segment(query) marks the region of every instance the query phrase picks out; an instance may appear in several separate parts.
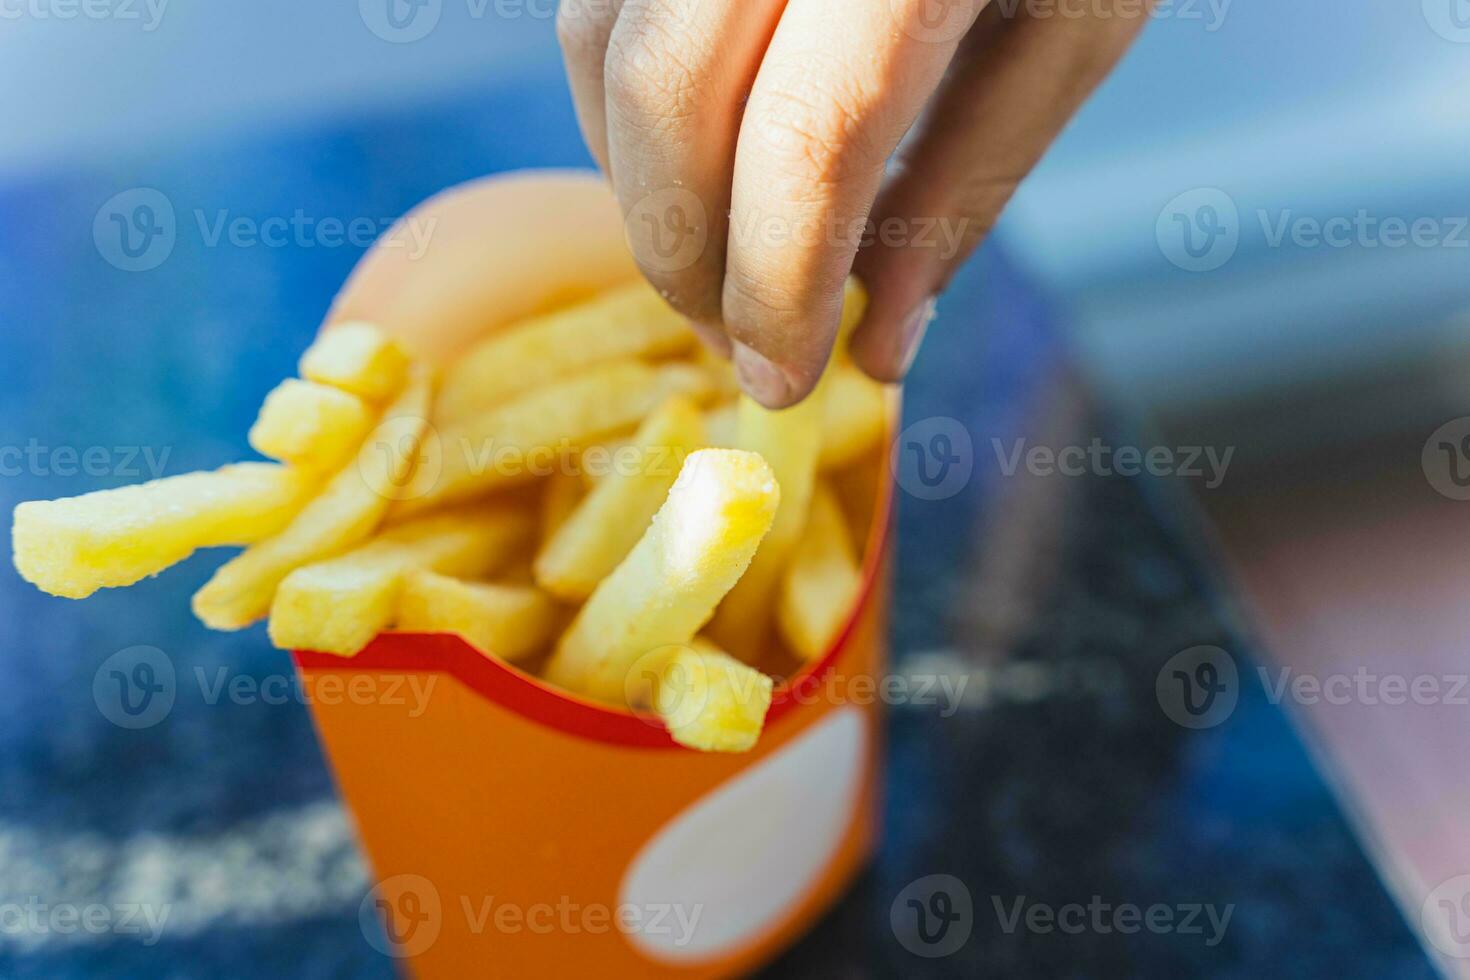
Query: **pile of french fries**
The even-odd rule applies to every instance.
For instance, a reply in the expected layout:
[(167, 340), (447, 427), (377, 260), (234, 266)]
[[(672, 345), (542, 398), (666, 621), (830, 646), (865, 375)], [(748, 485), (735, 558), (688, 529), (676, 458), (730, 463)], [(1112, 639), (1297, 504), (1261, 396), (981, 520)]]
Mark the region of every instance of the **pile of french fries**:
[(502, 658), (576, 694), (657, 715), (680, 744), (706, 751), (746, 751), (758, 741), (777, 677), (826, 652), (853, 611), (887, 419), (887, 394), (841, 356), (846, 334), (862, 315), (864, 294), (855, 280), (848, 285), (838, 353), (811, 399), (776, 413), (739, 394), (729, 365), (700, 350), (685, 322), (646, 283), (631, 284), (498, 331), (440, 370), (430, 369), (370, 322), (347, 322), (327, 329), (301, 359), (300, 374), (269, 393), (249, 434), (249, 445), (272, 462), (247, 462), (68, 499), (22, 503), (14, 512), (13, 559), (22, 577), (48, 593), (73, 599), (138, 582), (209, 546), (243, 547), (193, 597), (194, 612), (211, 629), (238, 630), (265, 619), (276, 646), (353, 656), (386, 629), (458, 633), (487, 656)]

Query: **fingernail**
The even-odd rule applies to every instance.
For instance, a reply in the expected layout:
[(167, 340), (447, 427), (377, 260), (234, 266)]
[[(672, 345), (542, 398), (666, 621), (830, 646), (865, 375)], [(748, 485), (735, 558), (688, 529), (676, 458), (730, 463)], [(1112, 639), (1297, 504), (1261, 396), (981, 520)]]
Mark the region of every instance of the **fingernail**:
[(690, 325), (698, 338), (710, 351), (721, 357), (728, 359), (731, 355), (731, 343), (730, 339), (720, 326), (691, 321)]
[(783, 406), (789, 401), (791, 386), (784, 373), (778, 366), (759, 353), (738, 341), (732, 341), (733, 360), (741, 386), (749, 395), (767, 407)]
[(917, 307), (904, 321), (900, 329), (900, 373), (906, 375), (914, 360), (930, 324), (936, 317), (937, 296), (930, 296)]

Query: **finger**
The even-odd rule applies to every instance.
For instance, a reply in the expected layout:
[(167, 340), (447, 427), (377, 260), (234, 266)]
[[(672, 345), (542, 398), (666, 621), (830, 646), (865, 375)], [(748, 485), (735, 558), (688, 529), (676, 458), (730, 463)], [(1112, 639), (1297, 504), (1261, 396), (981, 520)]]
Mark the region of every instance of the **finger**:
[(706, 0), (626, 0), (608, 45), (605, 69), (609, 172), (627, 217), (630, 250), (646, 275), (675, 308), (702, 326), (701, 336), (728, 355), (728, 342), (719, 326), (731, 177), (742, 107), (781, 12), (783, 0), (741, 0), (729, 3)]
[(564, 59), (577, 117), (586, 145), (600, 168), (607, 173), (607, 139), (605, 114), (604, 63), (609, 41), (624, 0), (561, 0), (557, 13), (556, 28)]
[(971, 40), (963, 47), (913, 138), (901, 149), (898, 165), (875, 205), (870, 225), (871, 237), (857, 257), (855, 270), (870, 292), (867, 313), (851, 339), (850, 350), (856, 363), (877, 380), (897, 381), (907, 372), (933, 312), (933, 301), (965, 259), (990, 231), (1021, 180), (1029, 173), (1070, 118), (1116, 64), (1147, 20), (1146, 11), (1126, 0), (1103, 0), (1102, 4), (1083, 5), (1092, 13), (1081, 17), (1003, 20), (997, 6), (986, 11)]
[(882, 178), (885, 162), (941, 79), (958, 40), (930, 43), (916, 27), (929, 0), (895, 0), (858, 4), (845, 0), (790, 0), (759, 71), (742, 124), (736, 152), (723, 310), (727, 331), (735, 342), (735, 363), (747, 392), (770, 408), (797, 403), (810, 392), (825, 365), (838, 322), (843, 281), (849, 272), (863, 223)]

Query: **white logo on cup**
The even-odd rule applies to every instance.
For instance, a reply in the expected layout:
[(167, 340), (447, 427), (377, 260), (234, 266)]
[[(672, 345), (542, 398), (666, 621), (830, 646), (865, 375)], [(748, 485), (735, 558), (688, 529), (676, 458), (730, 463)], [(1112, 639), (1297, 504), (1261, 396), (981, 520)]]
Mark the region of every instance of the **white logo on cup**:
[(1450, 421), (1436, 429), (1425, 442), (1421, 452), (1421, 465), (1427, 481), (1434, 490), (1447, 498), (1460, 501), (1470, 500), (1470, 417), (1462, 417)]
[(161, 649), (151, 646), (135, 646), (118, 651), (106, 659), (95, 673), (92, 685), (94, 700), (103, 716), (116, 725), (128, 729), (144, 729), (156, 725), (170, 713), (176, 698), (176, 674), (171, 660)]
[(1193, 729), (1212, 728), (1222, 723), (1233, 713), (1239, 698), (1239, 675), (1234, 659), (1220, 647), (1202, 645), (1187, 649), (1170, 658), (1156, 676), (1156, 697), (1164, 713), (1173, 721), (1183, 727)]
[(1175, 266), (1188, 272), (1208, 272), (1219, 268), (1229, 262), (1238, 249), (1241, 231), (1239, 212), (1234, 200), (1222, 190), (1215, 188), (1200, 188), (1178, 195), (1163, 208), (1156, 222), (1156, 239), (1162, 254)]
[(172, 202), (161, 192), (152, 188), (139, 187), (120, 192), (103, 203), (94, 217), (93, 230), (94, 243), (99, 253), (108, 263), (121, 270), (131, 272), (147, 271), (158, 267), (170, 256), (177, 239), (177, 224)]
[(1421, 906), (1421, 927), (1432, 945), (1445, 955), (1455, 958), (1470, 958), (1470, 874), (1462, 874), (1446, 880), (1431, 891)]
[(375, 36), (392, 43), (410, 43), (424, 38), (437, 26), (442, 12), (442, 0), (359, 0), (359, 10), (362, 21)]
[(442, 926), (442, 904), (436, 888), (427, 878), (414, 874), (400, 874), (385, 879), (371, 889), (359, 906), (359, 924), (364, 937), (377, 951), (394, 958), (413, 957), (425, 952), (437, 939)]
[(708, 241), (709, 227), (707, 212), (699, 196), (684, 188), (669, 188), (646, 195), (629, 210), (625, 218), (625, 233), (631, 249), (642, 267), (649, 271), (663, 273), (679, 272), (694, 265), (704, 253)]
[(952, 497), (967, 486), (973, 471), (974, 459), (973, 441), (967, 428), (955, 418), (941, 416), (924, 419), (911, 425), (902, 431), (890, 449), (890, 467), (899, 486), (912, 496), (925, 500), (940, 500)]
[(1445, 39), (1455, 43), (1470, 44), (1470, 0), (1422, 0), (1422, 8), (1425, 19), (1434, 32)]
[(890, 907), (890, 925), (900, 944), (912, 954), (925, 958), (938, 958), (952, 955), (967, 943), (973, 927), (973, 904), (969, 890), (962, 880), (949, 874), (936, 874), (921, 878), (911, 883), (900, 892)]

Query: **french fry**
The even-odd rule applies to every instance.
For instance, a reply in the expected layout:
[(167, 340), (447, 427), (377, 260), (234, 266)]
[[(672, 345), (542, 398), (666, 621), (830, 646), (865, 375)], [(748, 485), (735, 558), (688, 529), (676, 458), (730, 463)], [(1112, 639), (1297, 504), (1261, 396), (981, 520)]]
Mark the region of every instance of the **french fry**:
[(887, 421), (887, 388), (851, 366), (833, 366), (828, 373), (823, 409), (820, 466), (824, 469), (841, 468), (864, 456), (882, 441)]
[(767, 638), (781, 573), (800, 537), (805, 524), (820, 450), (824, 383), (801, 404), (779, 411), (770, 411), (745, 395), (738, 401), (737, 448), (760, 454), (770, 465), (780, 486), (781, 502), (773, 524), (745, 575), (721, 604), (708, 631), (713, 640), (742, 660), (756, 661)]
[(640, 281), (605, 293), (581, 304), (517, 324), (475, 346), (447, 370), (436, 405), (436, 420), (449, 426), (512, 398), (604, 362), (634, 357), (662, 356), (687, 351), (696, 341), (686, 322), (645, 281)]
[(375, 413), (361, 398), (342, 389), (300, 379), (288, 379), (268, 394), (248, 437), (249, 444), (264, 456), (303, 467), (324, 471), (336, 470), (358, 448), (373, 424)]
[(738, 402), (732, 401), (711, 409), (705, 415), (705, 425), (708, 442), (713, 448), (736, 448), (738, 437)]
[(324, 331), (304, 354), (299, 365), (301, 376), (308, 380), (342, 389), (372, 401), (382, 401), (392, 397), (402, 388), (408, 378), (411, 363), (407, 354), (381, 327), (362, 321), (351, 321), (336, 325)]
[[(622, 436), (610, 436), (584, 448), (580, 455), (580, 478), (585, 489), (589, 490), (608, 475), (628, 464), (628, 455), (632, 454), (637, 457), (632, 432)], [(631, 465), (638, 465), (635, 457)]]
[(772, 698), (774, 684), (771, 678), (725, 653), (701, 637), (687, 645), (669, 647), (649, 665), (652, 687), (649, 708), (664, 722), (675, 742), (703, 752), (747, 752), (758, 742)]
[(430, 456), (403, 494), (400, 514), (419, 512), (449, 502), (464, 500), (544, 474), (553, 465), (558, 451), (578, 448), (641, 420), (671, 395), (682, 394), (698, 400), (708, 396), (709, 382), (703, 371), (684, 363), (654, 367), (630, 360), (599, 366), (574, 377), (550, 384), (473, 418), (443, 429), (435, 447), (428, 447)]
[(381, 421), (354, 458), (329, 480), (320, 495), (307, 504), (283, 531), (256, 544), (218, 569), (212, 579), (193, 596), (193, 611), (210, 629), (239, 630), (267, 616), (277, 587), (296, 567), (343, 552), (369, 537), (380, 524), (390, 504), (411, 477), (421, 455), (432, 386), (427, 373), (419, 372), (383, 415)]
[(850, 614), (861, 586), (861, 576), (856, 552), (850, 539), (839, 503), (831, 487), (823, 483), (814, 491), (805, 532), (792, 555), (782, 580), (777, 607), (777, 619), (782, 637), (794, 653), (807, 660), (817, 659), (827, 651)]
[(697, 349), (695, 362), (709, 373), (718, 397), (732, 399), (739, 395), (741, 391), (734, 367), (731, 361), (716, 354), (706, 346), (700, 345)]
[(857, 277), (851, 275), (845, 280), (843, 306), (834, 353), (839, 363), (845, 362), (847, 358), (847, 344), (853, 332), (860, 323), (866, 312), (868, 304), (868, 296), (865, 288)]
[(128, 586), (183, 560), (199, 548), (251, 544), (277, 532), (296, 515), (320, 482), (309, 474), (271, 463), (241, 463), (212, 471), (187, 474), (61, 500), (25, 502), (15, 508), (12, 536), (14, 563), (22, 577), (47, 593), (74, 599), (85, 598), (101, 588)]
[(548, 644), (561, 620), (562, 612), (553, 599), (540, 589), (525, 585), (468, 582), (432, 572), (419, 570), (409, 574), (405, 581), (397, 612), (397, 627), (402, 630), (458, 633), (479, 650), (512, 661), (522, 660), (540, 651)]
[(647, 530), (624, 561), (600, 583), (563, 636), (547, 667), (547, 679), (570, 690), (613, 703), (624, 702), (626, 676), (639, 659), (663, 646), (688, 643), (711, 616), (716, 606), (746, 569), (775, 517), (781, 494), (771, 467), (756, 454), (730, 450), (700, 450), (688, 456), (672, 489)]
[(534, 526), (530, 514), (511, 508), (478, 507), (440, 513), (392, 527), (365, 544), (337, 557), (298, 568), (283, 580), (271, 605), (269, 629), (273, 644), (283, 649), (306, 649), (349, 656), (357, 653), (393, 622), (405, 576), (417, 569), (478, 577), (505, 565), (513, 556), (515, 549), (532, 536)]
[(554, 473), (547, 479), (542, 495), (540, 506), (540, 540), (544, 542), (550, 538), (571, 514), (583, 496), (583, 486), (580, 478), (568, 473)]
[(537, 584), (564, 601), (581, 601), (631, 552), (666, 498), (685, 456), (703, 446), (704, 434), (700, 410), (688, 399), (676, 395), (646, 419), (629, 444), (636, 453), (636, 466), (633, 472), (614, 471), (599, 481), (550, 539), (543, 543), (533, 566)]

